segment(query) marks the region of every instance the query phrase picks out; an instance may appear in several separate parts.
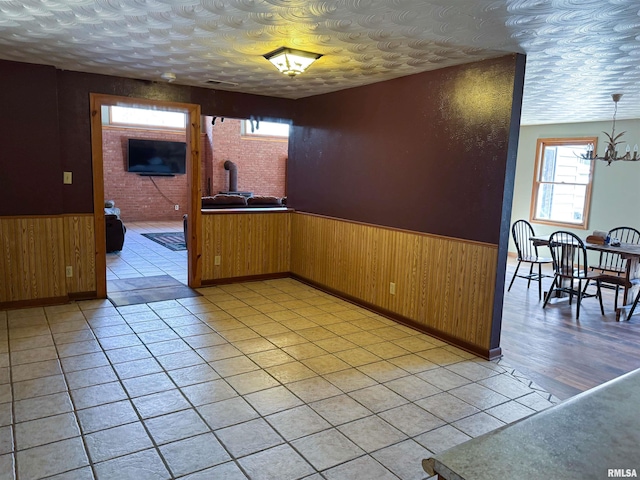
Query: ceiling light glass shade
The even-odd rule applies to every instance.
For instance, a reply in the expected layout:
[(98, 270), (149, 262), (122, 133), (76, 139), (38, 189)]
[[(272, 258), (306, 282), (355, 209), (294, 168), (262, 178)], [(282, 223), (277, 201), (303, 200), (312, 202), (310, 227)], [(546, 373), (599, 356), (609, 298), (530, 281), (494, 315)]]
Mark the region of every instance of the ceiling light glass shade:
[(274, 51), (264, 55), (264, 57), (268, 60), (282, 73), (291, 76), (295, 76), (305, 71), (311, 64), (322, 56), (321, 54), (281, 47)]

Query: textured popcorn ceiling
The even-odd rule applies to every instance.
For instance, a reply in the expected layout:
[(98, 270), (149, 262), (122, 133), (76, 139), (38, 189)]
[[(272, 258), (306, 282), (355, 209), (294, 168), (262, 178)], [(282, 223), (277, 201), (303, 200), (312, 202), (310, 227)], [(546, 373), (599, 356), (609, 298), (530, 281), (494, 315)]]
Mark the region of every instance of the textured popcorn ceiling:
[[(211, 88), (291, 98), (309, 96), (516, 52), (528, 54), (522, 124), (610, 120), (614, 110), (610, 93), (625, 93), (618, 110), (618, 118), (640, 118), (640, 0), (631, 0), (173, 0), (0, 0), (0, 59), (53, 65), (63, 69), (161, 81), (162, 72), (173, 72), (179, 84), (204, 86), (209, 79), (225, 82)], [(283, 76), (261, 56), (281, 46), (289, 46), (325, 55), (300, 77), (290, 78)]]

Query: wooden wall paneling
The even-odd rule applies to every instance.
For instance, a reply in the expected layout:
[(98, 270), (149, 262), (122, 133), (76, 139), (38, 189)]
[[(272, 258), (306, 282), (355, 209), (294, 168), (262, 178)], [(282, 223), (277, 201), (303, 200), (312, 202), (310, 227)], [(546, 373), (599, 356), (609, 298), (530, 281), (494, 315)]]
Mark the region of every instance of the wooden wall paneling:
[(64, 273), (64, 231), (62, 217), (47, 217), (0, 218), (0, 242), (2, 253), (3, 281), (0, 287), (0, 303), (34, 301), (49, 298), (63, 297), (67, 295)]
[(68, 215), (64, 216), (65, 253), (65, 266), (73, 266), (73, 276), (66, 279), (66, 285), (68, 294), (97, 292), (96, 278), (94, 222), (94, 216), (90, 214), (83, 214), (81, 215)]
[[(385, 228), (302, 213), (294, 213), (292, 221), (291, 271), (302, 278), (402, 317), (484, 351), (489, 349), (497, 259), (497, 246)], [(396, 295), (390, 295), (390, 282), (396, 283)]]
[[(239, 277), (247, 277), (290, 272), (291, 216), (290, 212), (266, 213), (253, 212), (245, 213), (209, 213), (202, 215), (203, 241), (202, 252), (202, 282)], [(221, 265), (215, 266), (215, 258), (218, 254), (221, 258)]]

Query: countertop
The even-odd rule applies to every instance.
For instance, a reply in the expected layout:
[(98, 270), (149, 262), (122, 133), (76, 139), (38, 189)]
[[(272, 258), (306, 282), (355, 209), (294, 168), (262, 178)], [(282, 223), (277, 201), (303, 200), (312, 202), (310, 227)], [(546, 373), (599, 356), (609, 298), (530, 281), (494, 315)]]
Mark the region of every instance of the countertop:
[(447, 480), (548, 479), (568, 480), (603, 479), (610, 478), (608, 469), (623, 469), (625, 475), (615, 475), (623, 478), (632, 474), (628, 469), (634, 469), (640, 476), (640, 368), (581, 394), (546, 410), (466, 442), (423, 461), (424, 470), (431, 475), (437, 473)]

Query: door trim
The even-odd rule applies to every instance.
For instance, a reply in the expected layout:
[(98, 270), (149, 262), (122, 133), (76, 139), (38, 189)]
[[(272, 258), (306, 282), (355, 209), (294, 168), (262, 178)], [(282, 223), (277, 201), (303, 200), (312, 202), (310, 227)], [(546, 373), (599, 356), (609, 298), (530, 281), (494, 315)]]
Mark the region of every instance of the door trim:
[(192, 288), (201, 287), (201, 212), (200, 208), (201, 190), (201, 171), (200, 144), (201, 116), (200, 105), (138, 98), (134, 98), (90, 93), (91, 132), (94, 212), (96, 290), (97, 298), (106, 298), (107, 293), (106, 270), (106, 239), (104, 211), (104, 183), (102, 137), (102, 106), (120, 105), (131, 106), (151, 106), (165, 110), (185, 112), (189, 117), (186, 132), (187, 154), (187, 167), (189, 198), (187, 210), (189, 220), (187, 229), (188, 261), (188, 285)]

